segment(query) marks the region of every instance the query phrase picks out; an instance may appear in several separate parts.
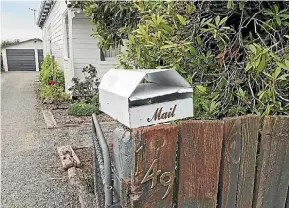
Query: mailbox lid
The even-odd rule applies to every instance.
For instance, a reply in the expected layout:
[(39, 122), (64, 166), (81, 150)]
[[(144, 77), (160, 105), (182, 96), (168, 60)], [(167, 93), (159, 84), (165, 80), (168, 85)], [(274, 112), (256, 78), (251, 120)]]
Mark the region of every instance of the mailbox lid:
[[(132, 70), (110, 69), (103, 77), (99, 86), (99, 96), (100, 110), (117, 120), (128, 127), (137, 127), (150, 125), (193, 116), (192, 86), (176, 71), (171, 69), (156, 69)], [(157, 119), (153, 122), (145, 122), (144, 117), (153, 114), (159, 105), (160, 109), (163, 105), (162, 111), (170, 111), (170, 106), (174, 107), (177, 103), (177, 109), (173, 112), (176, 114), (165, 119), (162, 119), (166, 116), (162, 112), (163, 118)], [(154, 104), (147, 105), (146, 99), (150, 99), (155, 97)], [(145, 79), (148, 83), (141, 83)]]
[(167, 85), (162, 85), (155, 83), (144, 83), (146, 84), (141, 84), (137, 86), (137, 87), (129, 98), (130, 101), (133, 101), (145, 99), (152, 98), (160, 96), (172, 94), (177, 93), (191, 93), (193, 92), (193, 88), (175, 86)]
[[(155, 83), (159, 86), (163, 85), (170, 86), (185, 88), (191, 88), (190, 84), (180, 75), (175, 70), (171, 69), (149, 69), (129, 70), (115, 69), (111, 69), (104, 75), (99, 86), (99, 89), (110, 92), (123, 97), (129, 98), (138, 87), (141, 81), (144, 79), (151, 83)], [(145, 93), (150, 93), (149, 90)]]

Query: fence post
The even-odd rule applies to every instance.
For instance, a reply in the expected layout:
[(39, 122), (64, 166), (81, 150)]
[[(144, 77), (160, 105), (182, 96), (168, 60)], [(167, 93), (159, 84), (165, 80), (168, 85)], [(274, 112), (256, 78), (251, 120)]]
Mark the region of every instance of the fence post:
[(132, 150), (132, 143), (131, 134), (130, 130), (127, 130), (123, 128), (117, 128), (113, 131), (112, 138), (112, 142), (113, 146), (112, 157), (114, 177), (114, 197), (119, 199), (119, 203), (124, 207), (130, 207), (130, 201), (129, 197), (131, 187), (130, 186), (131, 182), (132, 162), (133, 153)]
[[(260, 151), (258, 159), (258, 163), (257, 181), (255, 191), (255, 195), (254, 208), (269, 208), (276, 207), (281, 208), (285, 207), (289, 181), (289, 116), (283, 116), (271, 117), (267, 116), (269, 117), (265, 117), (264, 124), (262, 132), (262, 137), (260, 143)], [(289, 202), (287, 198), (287, 208)]]
[(184, 121), (180, 122), (180, 153), (179, 176), (179, 180), (178, 207), (183, 208), (190, 207), (211, 208), (215, 208), (217, 204), (218, 181), (221, 156), (223, 133), (223, 121), (195, 121)]
[(177, 125), (166, 124), (168, 125), (158, 125), (140, 128), (132, 130), (133, 152), (134, 152), (133, 159), (131, 190), (131, 202), (133, 208), (146, 207), (152, 207), (165, 208), (172, 207), (173, 199), (173, 191), (175, 172), (178, 129)]

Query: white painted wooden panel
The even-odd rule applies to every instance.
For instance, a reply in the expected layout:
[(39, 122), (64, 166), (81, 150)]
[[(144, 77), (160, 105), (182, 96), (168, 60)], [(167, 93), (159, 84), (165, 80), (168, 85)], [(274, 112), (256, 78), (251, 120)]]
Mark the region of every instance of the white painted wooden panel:
[(74, 32), (73, 35), (73, 39), (84, 39), (82, 40), (89, 39), (90, 40), (92, 36), (88, 35), (90, 36), (87, 36), (83, 37), (83, 31), (79, 30), (81, 31), (77, 31), (80, 33)]
[(99, 53), (99, 48), (96, 42), (86, 43), (78, 43), (78, 39), (74, 39), (73, 46), (74, 49), (93, 49), (97, 52), (95, 53)]
[[(63, 68), (68, 66), (64, 65), (63, 48), (63, 35), (62, 20), (62, 16), (65, 11), (67, 8), (65, 1), (56, 1), (53, 7), (52, 8), (50, 13), (43, 26), (43, 33), (45, 33), (43, 36), (47, 38), (47, 40), (43, 39), (44, 43), (44, 48), (50, 48), (46, 46), (49, 44), (49, 39), (51, 40), (51, 44), (50, 47), (52, 54), (53, 55), (60, 66), (61, 70), (66, 70)], [(52, 36), (48, 37), (48, 31), (45, 31), (45, 28), (48, 28), (50, 25), (51, 35)], [(45, 51), (45, 55), (49, 53), (49, 51)]]
[[(86, 54), (93, 53), (95, 53), (95, 51), (99, 52), (99, 48), (87, 48), (85, 51)], [(74, 54), (79, 55), (79, 54), (83, 54), (84, 52), (83, 48), (74, 48)]]
[(84, 74), (82, 72), (83, 67), (89, 64), (94, 65), (97, 69), (98, 73), (98, 77), (101, 78), (109, 69), (114, 68), (117, 62), (115, 57), (114, 59), (110, 58), (106, 61), (100, 61), (100, 50), (98, 46), (97, 39), (92, 36), (94, 26), (92, 24), (89, 20), (84, 14), (80, 13), (76, 13), (73, 19), (73, 26), (72, 30), (73, 34), (72, 36), (73, 40), (73, 46), (74, 64), (75, 76), (76, 76), (82, 79), (84, 78)]
[(93, 59), (95, 58), (91, 56), (93, 55), (88, 56), (90, 57), (86, 57), (74, 59), (74, 63), (79, 64), (86, 64), (89, 63), (87, 64), (91, 63), (98, 64), (98, 61)]
[(100, 59), (100, 50), (97, 44), (97, 40), (93, 37), (91, 36), (92, 32), (93, 26), (89, 21), (89, 18), (85, 18), (84, 14), (79, 13), (75, 13), (75, 17), (72, 20), (72, 31), (73, 45), (74, 67), (74, 75), (82, 79), (84, 78), (84, 74), (82, 72), (83, 67), (88, 65), (91, 64), (97, 67), (98, 69), (97, 65)]
[(8, 71), (8, 67), (7, 56), (6, 49), (2, 49), (2, 59), (3, 63), (4, 71)]
[(88, 28), (81, 28), (83, 29), (79, 28), (73, 28), (72, 30), (73, 34), (86, 34), (87, 37), (91, 37), (91, 36), (93, 33), (92, 29)]
[[(74, 44), (82, 44), (80, 45), (84, 44), (87, 45), (91, 45), (91, 38), (85, 38), (77, 37), (79, 38), (73, 37), (73, 40), (77, 39), (77, 43)], [(98, 44), (97, 43), (96, 39), (94, 44)]]

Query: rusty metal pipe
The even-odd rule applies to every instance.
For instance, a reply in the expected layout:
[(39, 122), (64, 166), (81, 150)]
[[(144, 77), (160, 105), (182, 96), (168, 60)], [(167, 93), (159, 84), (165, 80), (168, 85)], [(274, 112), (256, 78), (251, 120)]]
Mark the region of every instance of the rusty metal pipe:
[(105, 207), (111, 207), (113, 204), (113, 195), (112, 178), (112, 174), (110, 157), (109, 153), (108, 146), (104, 137), (99, 123), (95, 114), (92, 115), (93, 128), (94, 134), (95, 132), (98, 138), (99, 144), (100, 145), (103, 157), (104, 167), (104, 183), (105, 203)]

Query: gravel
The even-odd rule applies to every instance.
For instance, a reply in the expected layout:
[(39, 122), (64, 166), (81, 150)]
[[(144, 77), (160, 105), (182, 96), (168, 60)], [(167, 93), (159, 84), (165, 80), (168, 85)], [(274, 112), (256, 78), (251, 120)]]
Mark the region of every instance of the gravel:
[[(2, 73), (1, 82), (2, 104), (1, 108), (2, 116), (1, 129), (2, 127), (1, 148), (2, 163), (1, 168), (1, 208), (25, 207), (38, 208), (75, 208), (80, 206), (76, 192), (68, 182), (67, 173), (62, 170), (60, 161), (56, 150), (57, 146), (70, 145), (75, 148), (92, 146), (91, 135), (92, 129), (91, 125), (85, 125), (74, 127), (70, 127), (51, 129), (47, 129), (41, 111), (40, 105), (37, 101), (35, 88), (39, 84), (34, 82), (38, 74), (37, 72), (10, 72), (6, 73)], [(106, 138), (110, 138), (113, 130), (121, 124), (117, 123), (115, 124), (103, 124), (102, 129)]]
[[(34, 88), (37, 72), (11, 72), (2, 74), (1, 80), (2, 106), (1, 104), (2, 119), (1, 126), (2, 130), (1, 145), (1, 163), (1, 208), (25, 207), (38, 208), (64, 208), (68, 207), (75, 208), (80, 206), (77, 197), (76, 193), (68, 183), (67, 172), (62, 171), (60, 162), (56, 150), (56, 146), (61, 144), (68, 143), (73, 139), (78, 140), (80, 136), (76, 136), (74, 131), (57, 129), (56, 131), (46, 129), (45, 124), (36, 100), (36, 94)], [(79, 141), (87, 143), (84, 138)], [(62, 138), (63, 134), (67, 136)]]

